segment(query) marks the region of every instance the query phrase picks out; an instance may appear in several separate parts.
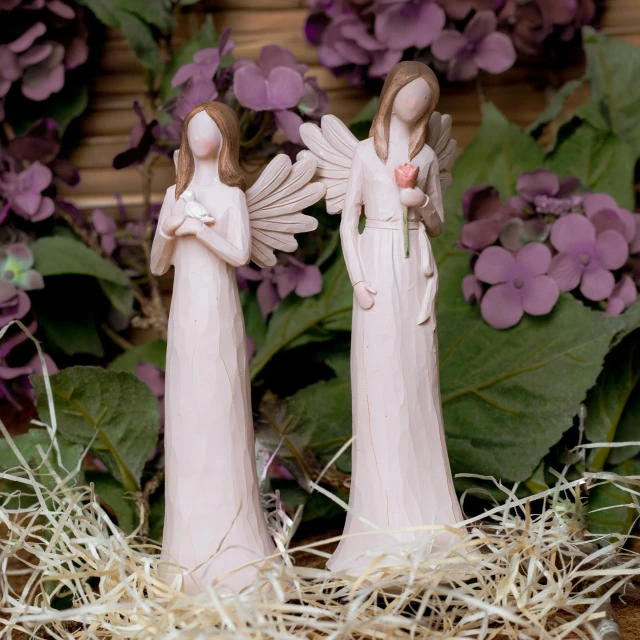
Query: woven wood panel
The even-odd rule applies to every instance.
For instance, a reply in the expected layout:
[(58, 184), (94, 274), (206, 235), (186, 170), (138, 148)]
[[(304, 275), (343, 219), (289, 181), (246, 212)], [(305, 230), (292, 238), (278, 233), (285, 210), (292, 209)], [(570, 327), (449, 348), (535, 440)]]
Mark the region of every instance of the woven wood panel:
[[(80, 123), (80, 138), (70, 157), (80, 168), (81, 182), (76, 188), (64, 190), (64, 194), (84, 210), (100, 207), (108, 211), (114, 208), (114, 192), (119, 192), (132, 215), (136, 215), (141, 201), (141, 177), (136, 169), (116, 171), (110, 166), (114, 155), (128, 146), (128, 133), (137, 120), (131, 109), (132, 100), (145, 98), (142, 70), (133, 53), (118, 31), (108, 29), (98, 69), (90, 90), (90, 106)], [(256, 57), (263, 45), (275, 43), (290, 49), (300, 61), (308, 64), (330, 96), (330, 111), (348, 122), (366, 103), (369, 96), (319, 66), (313, 48), (303, 39), (302, 26), (306, 12), (304, 0), (207, 0), (180, 16), (175, 36), (176, 45), (190, 38), (202, 25), (205, 13), (211, 13), (217, 30), (232, 26), (236, 57)], [(581, 74), (580, 65), (559, 70), (538, 65), (519, 65), (499, 77), (485, 76), (480, 93), (475, 85), (444, 88), (439, 110), (451, 114), (454, 120), (454, 135), (463, 147), (471, 140), (481, 120), (481, 99), (492, 101), (511, 120), (523, 126), (530, 124), (544, 108), (554, 93), (564, 82)], [(601, 27), (608, 34), (640, 46), (640, 0), (608, 0)], [(165, 190), (173, 181), (173, 169), (168, 161), (161, 161), (154, 170), (153, 183), (154, 199), (160, 199)], [(585, 97), (586, 89), (567, 107), (572, 108)]]

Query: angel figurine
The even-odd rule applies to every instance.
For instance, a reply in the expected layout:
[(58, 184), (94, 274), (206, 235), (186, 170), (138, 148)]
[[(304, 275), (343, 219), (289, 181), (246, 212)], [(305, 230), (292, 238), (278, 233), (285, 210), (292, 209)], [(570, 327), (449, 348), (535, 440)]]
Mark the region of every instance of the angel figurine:
[[(350, 535), (358, 533), (434, 525), (453, 525), (463, 519), (454, 489), (445, 442), (440, 394), (435, 309), (438, 275), (429, 239), (444, 232), (443, 189), (449, 185), (456, 144), (451, 138), (451, 118), (435, 112), (440, 92), (436, 75), (423, 63), (408, 61), (397, 64), (387, 76), (368, 139), (359, 142), (339, 119), (328, 114), (321, 119), (321, 128), (308, 122), (300, 127), (301, 138), (310, 151), (303, 151), (299, 156), (317, 158), (317, 180), (327, 185), (327, 212), (342, 213), (340, 230), (344, 258), (354, 290), (351, 360), (354, 447), (351, 489), (344, 538), (326, 566), (335, 571), (366, 566), (373, 558), (364, 556), (365, 551), (425, 540), (425, 532), (413, 530), (391, 534)], [(446, 547), (458, 538), (452, 533), (439, 533), (433, 543)], [(367, 218), (363, 233), (358, 233), (361, 214)]]
[(172, 264), (176, 271), (169, 319), (167, 348), (165, 452), (166, 476), (166, 505), (160, 575), (169, 582), (179, 566), (187, 570), (183, 588), (186, 593), (197, 593), (219, 578), (221, 583), (239, 591), (256, 576), (255, 562), (274, 552), (274, 547), (261, 505), (254, 453), (254, 440), (245, 328), (234, 269), (252, 260), (261, 267), (276, 264), (274, 249), (289, 252), (298, 248), (293, 233), (313, 230), (318, 222), (300, 211), (323, 197), (325, 185), (310, 182), (317, 166), (314, 157), (293, 163), (285, 154), (275, 157), (247, 193), (238, 165), (240, 129), (236, 112), (221, 102), (205, 102), (193, 108), (184, 121), (181, 145), (178, 154), (176, 184), (166, 192), (151, 253), (151, 271), (156, 275), (164, 275)]

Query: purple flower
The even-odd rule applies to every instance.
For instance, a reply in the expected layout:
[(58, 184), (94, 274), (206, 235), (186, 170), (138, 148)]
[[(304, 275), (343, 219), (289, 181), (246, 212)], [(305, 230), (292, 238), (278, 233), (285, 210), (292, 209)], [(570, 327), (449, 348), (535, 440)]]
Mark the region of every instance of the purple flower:
[(582, 198), (567, 198), (579, 185), (579, 180), (572, 177), (561, 180), (554, 172), (547, 169), (539, 169), (521, 174), (516, 185), (518, 196), (511, 199), (511, 204), (520, 210), (534, 213), (558, 215), (575, 212), (582, 204)]
[(0, 97), (4, 97), (8, 92), (12, 84), (22, 76), (22, 69), (18, 61), (17, 55), (6, 45), (0, 45)]
[(401, 52), (412, 47), (423, 49), (435, 41), (442, 32), (446, 21), (445, 11), (433, 0), (383, 0), (373, 5), (376, 13), (375, 26), (375, 35), (377, 40), (390, 50)]
[(258, 302), (264, 318), (277, 309), (280, 300), (286, 298), (293, 290), (299, 297), (307, 297), (315, 295), (322, 290), (322, 277), (317, 265), (306, 265), (290, 255), (280, 255), (278, 264), (274, 266), (257, 270), (247, 266), (238, 268), (236, 271), (240, 280), (260, 282), (256, 292)]
[(434, 56), (440, 60), (449, 62), (447, 73), (447, 78), (451, 81), (467, 81), (476, 77), (479, 69), (495, 74), (502, 73), (515, 64), (516, 54), (510, 38), (504, 34), (496, 32), (497, 20), (495, 13), (488, 11), (480, 11), (474, 15), (465, 28), (463, 33), (453, 30), (445, 30), (433, 44), (431, 50)]
[(112, 255), (117, 247), (117, 242), (115, 238), (115, 234), (118, 229), (115, 220), (99, 209), (93, 211), (91, 219), (94, 227), (99, 236), (102, 249), (108, 255)]
[(502, 29), (508, 32), (517, 50), (526, 55), (534, 56), (540, 54), (543, 41), (552, 31), (552, 24), (545, 19), (540, 7), (535, 1), (523, 3), (518, 0), (507, 0), (498, 14), (499, 21)]
[(525, 312), (535, 316), (548, 314), (558, 300), (559, 288), (555, 280), (546, 274), (551, 262), (551, 251), (542, 243), (530, 243), (522, 248), (514, 255), (502, 247), (489, 247), (481, 253), (475, 265), (475, 274), (478, 279), (493, 286), (489, 288), (482, 298), (481, 305), (481, 312), (484, 319), (488, 324), (497, 329), (504, 329), (517, 325)]
[(630, 254), (636, 254), (640, 253), (640, 214), (634, 214), (634, 218), (636, 223), (636, 232), (633, 239), (630, 244), (629, 251)]
[(605, 315), (618, 316), (629, 306), (636, 302), (637, 298), (637, 288), (632, 278), (627, 275), (623, 275), (620, 281), (615, 285), (608, 302)]
[(463, 278), (462, 285), (463, 296), (468, 304), (480, 303), (483, 295), (483, 288), (482, 284), (475, 275), (469, 274)]
[(31, 303), (27, 294), (23, 291), (13, 289), (11, 295), (11, 289), (4, 284), (0, 289), (0, 327), (7, 325), (10, 321), (22, 319), (31, 310)]
[(5, 214), (10, 210), (34, 223), (45, 219), (52, 215), (55, 209), (53, 199), (43, 196), (42, 192), (50, 186), (52, 178), (52, 173), (50, 169), (39, 162), (34, 162), (25, 170), (18, 172), (7, 171), (0, 176), (0, 196), (5, 202)]
[(17, 288), (24, 290), (44, 289), (44, 282), (42, 276), (36, 271), (32, 269), (34, 262), (34, 258), (32, 253), (28, 246), (22, 243), (16, 243), (0, 249), (0, 291), (4, 290), (2, 294), (2, 299), (7, 299), (13, 295), (13, 292), (9, 293), (8, 287), (14, 290)]
[(500, 231), (499, 240), (501, 245), (507, 249), (514, 252), (530, 242), (543, 242), (547, 240), (549, 234), (550, 226), (543, 220), (536, 218), (523, 219), (515, 217), (507, 220)]
[(610, 196), (606, 194), (591, 194), (584, 199), (584, 211), (593, 224), (598, 234), (608, 230), (614, 230), (621, 234), (629, 243), (633, 243), (636, 236), (637, 226), (636, 218), (633, 213), (624, 209), (618, 207), (616, 201)]
[(461, 233), (461, 240), (462, 248), (474, 252), (479, 251), (496, 242), (504, 225), (518, 213), (507, 203), (501, 203), (499, 194), (496, 188), (488, 185), (477, 185), (467, 190), (463, 197), (463, 213), (469, 223), (463, 226)]
[(147, 123), (144, 112), (139, 102), (136, 100), (133, 104), (133, 109), (139, 121), (131, 130), (129, 136), (129, 148), (115, 156), (112, 164), (115, 169), (120, 169), (131, 166), (137, 166), (143, 163), (152, 150), (156, 151), (161, 150), (155, 144), (155, 139), (154, 130), (157, 124), (156, 118)]
[(329, 101), (327, 93), (319, 85), (316, 76), (304, 77), (303, 94), (298, 106), (298, 108), (303, 115), (310, 118), (319, 118), (326, 110)]
[(608, 298), (613, 291), (615, 280), (611, 271), (622, 267), (628, 258), (628, 244), (621, 234), (613, 230), (607, 230), (597, 235), (596, 229), (591, 220), (579, 214), (569, 214), (558, 219), (553, 225), (550, 238), (553, 246), (559, 252), (552, 260), (549, 273), (557, 282), (562, 291), (571, 291), (579, 285), (581, 293), (589, 300), (596, 301)]
[(293, 142), (299, 142), (300, 138), (298, 130), (302, 122), (302, 117), (290, 110), (298, 106), (303, 97), (304, 85), (303, 73), (308, 69), (305, 65), (299, 65), (291, 52), (276, 45), (266, 45), (261, 51), (257, 64), (250, 60), (239, 60), (234, 65), (234, 74), (233, 90), (240, 104), (255, 111), (272, 111), (279, 129)]

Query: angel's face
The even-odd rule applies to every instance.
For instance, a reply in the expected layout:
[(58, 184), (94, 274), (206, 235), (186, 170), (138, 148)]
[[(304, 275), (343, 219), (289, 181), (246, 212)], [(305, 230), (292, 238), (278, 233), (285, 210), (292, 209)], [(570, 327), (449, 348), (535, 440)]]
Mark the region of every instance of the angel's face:
[(187, 131), (187, 140), (192, 153), (195, 158), (206, 159), (215, 159), (218, 155), (222, 141), (222, 137), (219, 129), (217, 125), (205, 111), (201, 111), (194, 116), (189, 123)]
[(423, 116), (429, 107), (432, 97), (432, 90), (423, 78), (416, 78), (399, 90), (393, 103), (393, 111), (398, 118), (407, 123), (415, 123)]

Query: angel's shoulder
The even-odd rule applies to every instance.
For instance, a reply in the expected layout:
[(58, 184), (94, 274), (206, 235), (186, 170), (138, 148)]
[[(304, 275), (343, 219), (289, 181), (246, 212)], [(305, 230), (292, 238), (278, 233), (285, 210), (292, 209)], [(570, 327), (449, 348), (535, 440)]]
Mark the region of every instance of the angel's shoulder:
[(433, 160), (436, 156), (435, 152), (431, 146), (426, 143), (425, 143), (423, 147), (422, 152), (425, 156), (425, 160), (429, 161)]
[(368, 157), (370, 157), (372, 153), (375, 154), (374, 140), (372, 136), (371, 138), (367, 138), (358, 142), (355, 148), (354, 154), (354, 158), (357, 156), (360, 161), (366, 161)]
[(174, 184), (167, 188), (166, 193), (165, 195), (168, 197), (175, 198), (176, 186), (176, 184)]

